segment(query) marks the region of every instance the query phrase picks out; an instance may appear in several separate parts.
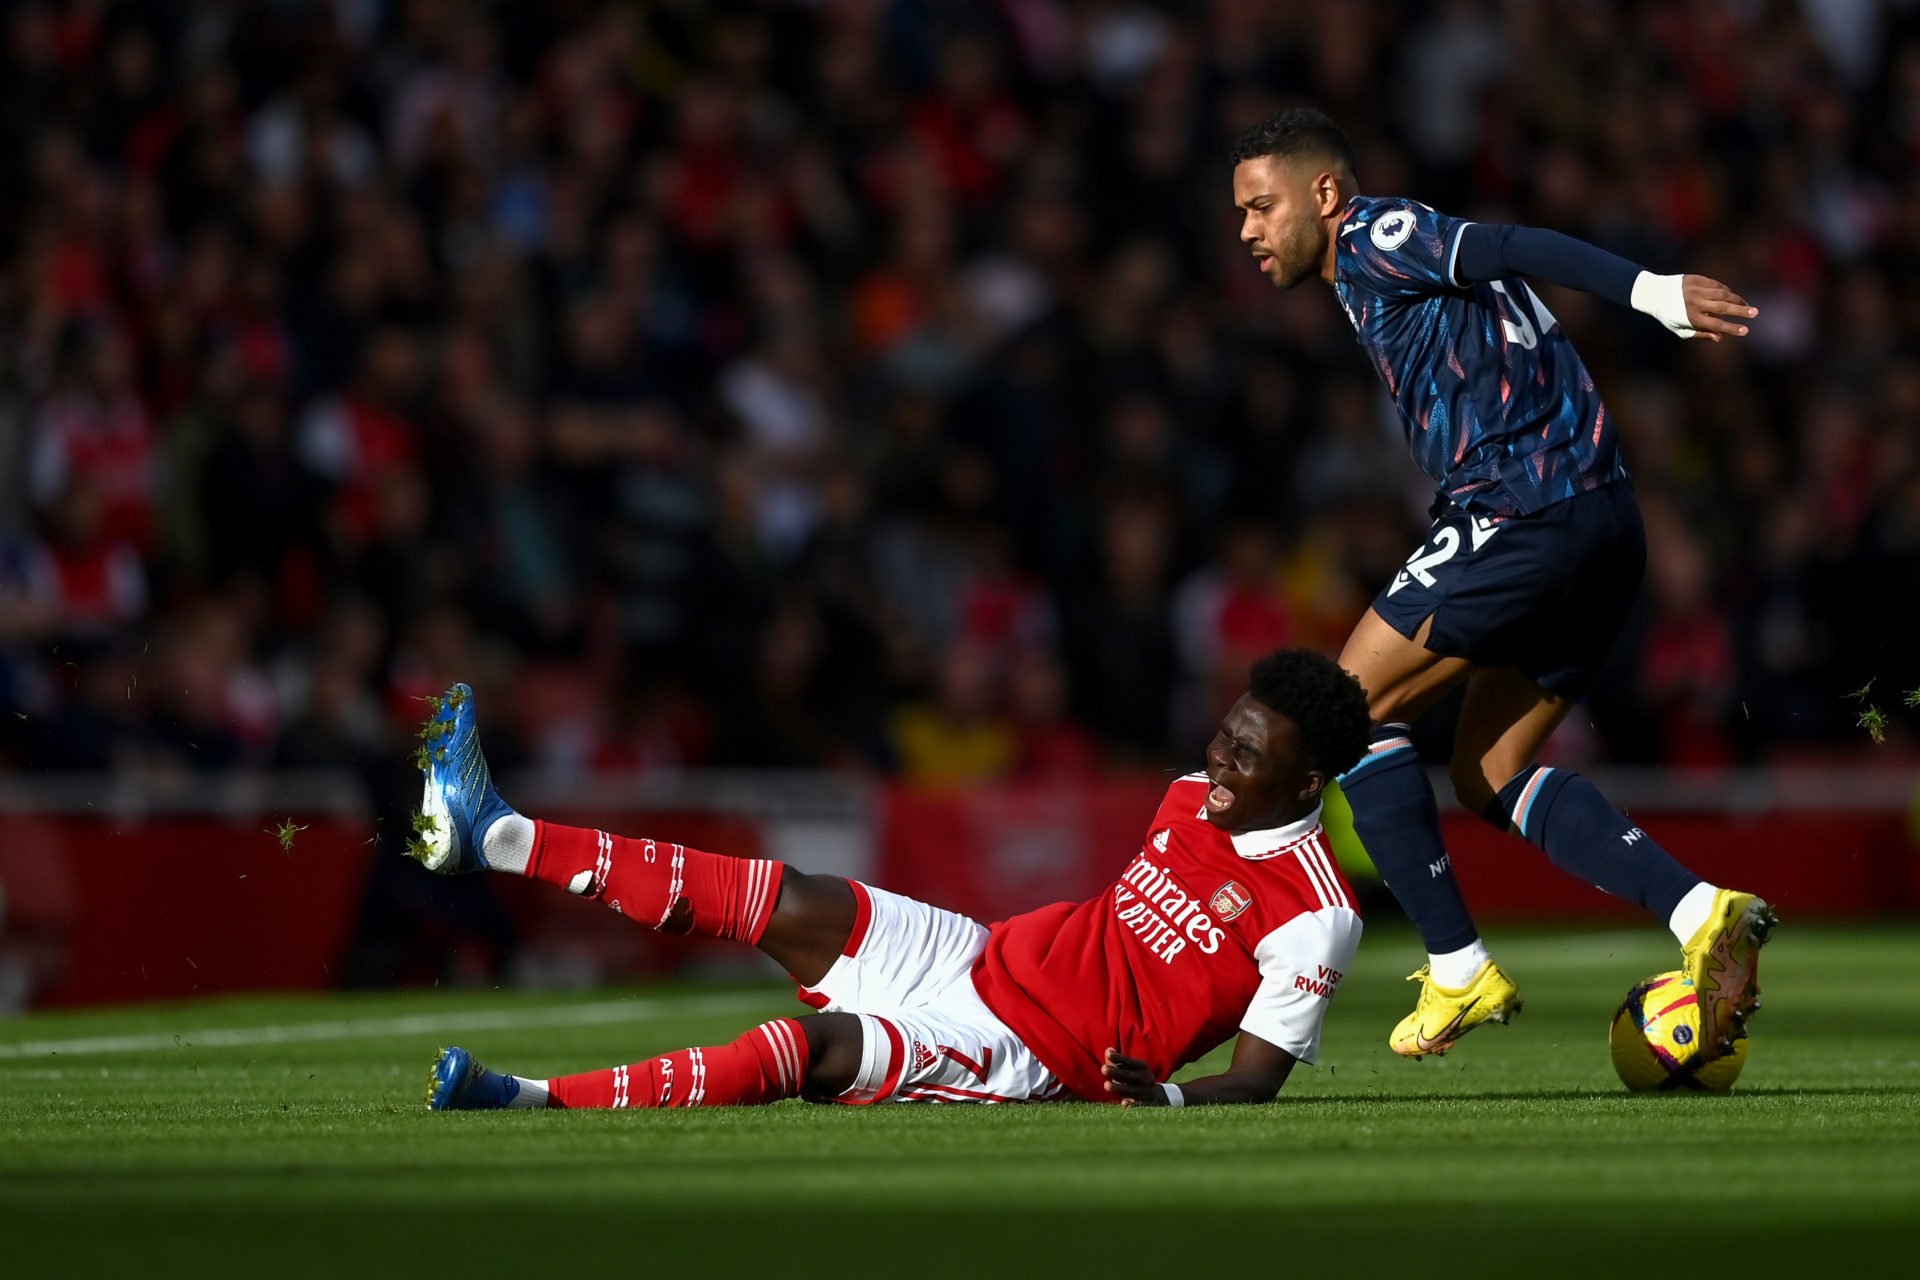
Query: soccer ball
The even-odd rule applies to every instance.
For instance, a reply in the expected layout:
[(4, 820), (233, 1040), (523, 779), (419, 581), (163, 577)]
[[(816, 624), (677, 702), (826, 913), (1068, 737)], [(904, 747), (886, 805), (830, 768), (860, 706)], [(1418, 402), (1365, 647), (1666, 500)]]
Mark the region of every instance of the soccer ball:
[(1746, 1063), (1747, 1039), (1739, 1038), (1728, 1053), (1709, 1060), (1703, 1055), (1697, 1001), (1691, 982), (1678, 970), (1648, 978), (1632, 988), (1614, 1016), (1609, 1035), (1611, 1057), (1616, 1072), (1631, 1091), (1686, 1090), (1724, 1092), (1731, 1088)]

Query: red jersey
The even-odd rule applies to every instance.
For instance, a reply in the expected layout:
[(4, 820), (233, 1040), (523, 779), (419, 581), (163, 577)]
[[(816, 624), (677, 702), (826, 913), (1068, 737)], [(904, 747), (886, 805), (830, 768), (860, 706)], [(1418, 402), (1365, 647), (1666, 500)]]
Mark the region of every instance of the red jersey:
[(1316, 1057), (1323, 1014), (1354, 956), (1362, 929), (1351, 893), (1332, 856), (1318, 810), (1289, 826), (1233, 835), (1206, 821), (1203, 805), (1210, 783), (1196, 773), (1172, 784), (1137, 855), (1109, 890), (1087, 902), (1054, 904), (994, 925), (971, 974), (979, 996), (1062, 1082), (1085, 1100), (1108, 1101), (1100, 1066), (1108, 1046), (1147, 1063), (1160, 1081), (1244, 1030), (1310, 1063)]

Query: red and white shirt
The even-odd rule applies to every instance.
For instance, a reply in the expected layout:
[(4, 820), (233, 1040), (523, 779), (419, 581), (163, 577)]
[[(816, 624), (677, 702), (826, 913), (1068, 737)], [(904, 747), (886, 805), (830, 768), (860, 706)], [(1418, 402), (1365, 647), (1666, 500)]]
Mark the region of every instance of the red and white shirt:
[(1320, 823), (1320, 809), (1285, 827), (1229, 835), (1206, 820), (1203, 805), (1210, 783), (1196, 773), (1171, 785), (1135, 858), (1106, 893), (1082, 903), (1058, 903), (995, 924), (971, 975), (980, 998), (1076, 1095), (1106, 1101), (1100, 1067), (1107, 1046), (1146, 1062), (1161, 1080), (1244, 1030), (1308, 1062), (1315, 1061), (1324, 1013), (1356, 951), (1363, 926)]

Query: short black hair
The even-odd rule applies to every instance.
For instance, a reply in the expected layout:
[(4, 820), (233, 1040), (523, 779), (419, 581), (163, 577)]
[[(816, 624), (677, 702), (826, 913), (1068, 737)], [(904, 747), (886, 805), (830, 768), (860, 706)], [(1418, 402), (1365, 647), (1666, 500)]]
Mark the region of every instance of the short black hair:
[(1304, 649), (1281, 649), (1253, 663), (1250, 674), (1250, 695), (1257, 701), (1291, 721), (1298, 731), (1301, 749), (1309, 766), (1332, 779), (1352, 768), (1366, 752), (1371, 733), (1371, 721), (1367, 696), (1357, 678), (1323, 655)]
[(1235, 166), (1247, 160), (1269, 156), (1284, 158), (1315, 156), (1339, 162), (1351, 173), (1357, 168), (1354, 147), (1345, 132), (1327, 114), (1313, 108), (1296, 107), (1280, 110), (1244, 130), (1233, 148), (1232, 161)]

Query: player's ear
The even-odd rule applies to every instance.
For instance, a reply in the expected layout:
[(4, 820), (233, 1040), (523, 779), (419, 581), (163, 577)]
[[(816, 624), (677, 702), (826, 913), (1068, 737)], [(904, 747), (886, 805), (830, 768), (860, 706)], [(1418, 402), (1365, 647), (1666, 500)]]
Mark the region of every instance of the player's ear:
[(1304, 785), (1299, 795), (1302, 800), (1309, 803), (1318, 801), (1324, 789), (1327, 779), (1325, 774), (1317, 770), (1309, 770), (1304, 777)]
[(1313, 190), (1318, 216), (1323, 217), (1330, 217), (1342, 208), (1345, 202), (1339, 175), (1331, 169), (1320, 173), (1314, 181)]

